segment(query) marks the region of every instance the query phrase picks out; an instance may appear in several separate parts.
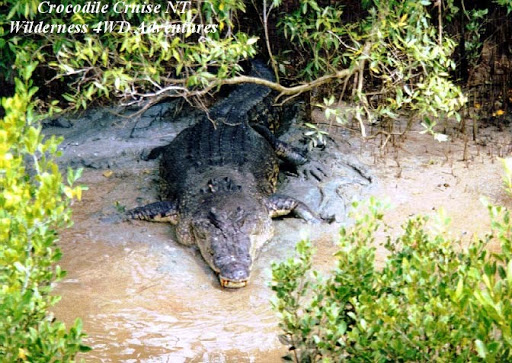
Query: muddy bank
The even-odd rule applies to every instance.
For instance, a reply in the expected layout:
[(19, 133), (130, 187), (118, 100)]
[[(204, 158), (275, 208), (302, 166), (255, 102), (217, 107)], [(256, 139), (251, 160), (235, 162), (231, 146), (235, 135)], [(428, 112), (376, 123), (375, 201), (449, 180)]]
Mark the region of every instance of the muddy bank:
[[(61, 245), (64, 251), (63, 267), (70, 273), (58, 286), (56, 291), (64, 297), (56, 310), (57, 315), (68, 322), (77, 316), (83, 317), (85, 328), (90, 335), (87, 342), (96, 349), (87, 357), (87, 361), (116, 362), (171, 362), (190, 361), (213, 362), (235, 361), (248, 362), (277, 362), (285, 349), (277, 340), (277, 320), (268, 302), (272, 295), (268, 285), (271, 261), (279, 261), (290, 255), (302, 233), (312, 233), (317, 250), (315, 268), (326, 271), (332, 267), (338, 224), (317, 229), (294, 219), (275, 220), (276, 235), (262, 250), (255, 264), (251, 285), (240, 291), (224, 291), (219, 288), (217, 280), (195, 249), (181, 246), (173, 240), (172, 227), (164, 224), (137, 222), (118, 224), (100, 223), (99, 216), (115, 212), (115, 203), (130, 207), (157, 199), (157, 163), (140, 160), (146, 150), (172, 139), (179, 130), (195, 120), (184, 116), (139, 120), (126, 120), (102, 110), (96, 119), (106, 123), (103, 129), (93, 131), (91, 124), (78, 124), (78, 120), (61, 120), (66, 128), (54, 126), (46, 131), (69, 134), (64, 144), (64, 164), (87, 165), (82, 182), (90, 187), (81, 203), (74, 205), (75, 226), (61, 234)], [(512, 206), (512, 198), (502, 189), (502, 168), (495, 158), (512, 155), (512, 134), (490, 127), (482, 128), (475, 142), (463, 138), (457, 129), (448, 130), (451, 142), (441, 144), (428, 135), (420, 134), (421, 126), (417, 125), (401, 140), (382, 149), (383, 139), (377, 138), (364, 142), (340, 128), (331, 128), (331, 137), (337, 141), (324, 152), (313, 151), (339, 178), (308, 185), (293, 177), (282, 177), (281, 187), (305, 197), (309, 195), (312, 207), (336, 212), (343, 224), (347, 204), (352, 197), (363, 198), (369, 194), (388, 200), (394, 207), (384, 216), (392, 234), (397, 234), (406, 218), (421, 213), (434, 217), (442, 207), (452, 219), (451, 234), (468, 242), (474, 233), (482, 235), (489, 229), (488, 213), (479, 200), (483, 196), (500, 205)], [(377, 183), (369, 183), (350, 165), (353, 158), (370, 167)], [(295, 145), (300, 142), (300, 133), (283, 135)], [(141, 138), (129, 137), (136, 123), (146, 126), (136, 131)], [(103, 147), (112, 147), (115, 157), (102, 156)], [(377, 253), (378, 264), (382, 264), (386, 256), (381, 247)], [(82, 154), (89, 144), (85, 140), (96, 142), (88, 154)], [(114, 146), (110, 145), (109, 137), (119, 138)], [(96, 153), (104, 159), (83, 157)], [(319, 112), (315, 119), (325, 122)], [(70, 139), (72, 133), (79, 139)]]
[[(60, 245), (65, 255), (61, 264), (69, 275), (57, 286), (56, 293), (64, 297), (55, 310), (56, 316), (68, 322), (79, 315), (89, 336), (87, 343), (95, 349), (87, 356), (87, 361), (116, 362), (209, 361), (278, 361), (284, 350), (278, 339), (277, 319), (268, 302), (272, 296), (269, 286), (271, 261), (279, 261), (292, 254), (295, 244), (302, 236), (311, 235), (319, 252), (316, 258), (316, 266), (324, 271), (331, 266), (337, 230), (346, 219), (347, 209), (352, 199), (359, 199), (372, 188), (370, 173), (353, 155), (354, 147), (348, 142), (349, 135), (338, 135), (336, 143), (332, 139), (325, 150), (312, 150), (310, 158), (319, 161), (330, 174), (320, 182), (314, 178), (304, 179), (291, 175), (281, 175), (279, 192), (297, 197), (323, 215), (335, 215), (338, 223), (316, 227), (291, 218), (274, 221), (275, 237), (264, 246), (255, 263), (250, 285), (242, 290), (230, 291), (222, 290), (215, 275), (205, 263), (197, 250), (179, 245), (173, 237), (173, 229), (170, 225), (137, 221), (122, 223), (100, 221), (102, 216), (115, 214), (120, 207), (130, 208), (158, 200), (158, 162), (144, 160), (152, 148), (169, 143), (182, 129), (196, 122), (201, 112), (175, 101), (155, 106), (137, 119), (120, 117), (121, 110), (109, 109), (92, 110), (78, 118), (60, 118), (47, 123), (45, 133), (63, 135), (61, 166), (85, 167), (81, 182), (89, 187), (82, 200), (73, 206), (75, 225), (61, 234)], [(282, 139), (297, 146), (301, 145), (302, 130), (298, 128), (283, 135)]]

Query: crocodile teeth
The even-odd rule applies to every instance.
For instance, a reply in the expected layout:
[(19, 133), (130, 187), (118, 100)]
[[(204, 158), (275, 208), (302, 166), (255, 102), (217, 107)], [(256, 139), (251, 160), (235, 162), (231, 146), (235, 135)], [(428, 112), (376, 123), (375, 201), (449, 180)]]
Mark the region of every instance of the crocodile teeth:
[(221, 286), (224, 288), (241, 288), (246, 286), (248, 281), (246, 280), (241, 280), (239, 281), (226, 279), (222, 277), (219, 277)]

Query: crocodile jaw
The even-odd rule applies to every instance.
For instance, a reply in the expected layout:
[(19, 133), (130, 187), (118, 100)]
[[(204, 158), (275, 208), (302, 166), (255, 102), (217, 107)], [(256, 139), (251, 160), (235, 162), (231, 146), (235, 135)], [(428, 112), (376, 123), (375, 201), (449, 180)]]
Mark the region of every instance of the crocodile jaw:
[(225, 278), (220, 275), (219, 276), (220, 283), (223, 288), (229, 288), (236, 289), (241, 288), (246, 286), (248, 282), (248, 280), (234, 280)]

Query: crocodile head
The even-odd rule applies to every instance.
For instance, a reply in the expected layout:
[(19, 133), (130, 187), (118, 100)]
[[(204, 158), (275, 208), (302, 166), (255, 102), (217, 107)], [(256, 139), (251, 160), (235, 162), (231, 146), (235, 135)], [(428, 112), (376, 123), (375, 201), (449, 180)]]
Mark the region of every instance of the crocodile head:
[(227, 288), (238, 288), (246, 286), (249, 280), (253, 263), (257, 249), (271, 237), (272, 229), (270, 218), (265, 208), (255, 203), (243, 203), (237, 202), (235, 206), (228, 202), (204, 209), (196, 214), (191, 224), (191, 231), (204, 259), (219, 276), (221, 286)]

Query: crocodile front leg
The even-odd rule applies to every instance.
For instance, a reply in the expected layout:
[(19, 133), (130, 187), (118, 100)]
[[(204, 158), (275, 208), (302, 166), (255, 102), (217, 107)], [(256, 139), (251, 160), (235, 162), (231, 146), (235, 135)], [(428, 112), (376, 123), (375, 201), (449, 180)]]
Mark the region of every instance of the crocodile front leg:
[(300, 201), (294, 198), (285, 195), (279, 194), (273, 194), (265, 200), (265, 204), (270, 212), (270, 218), (286, 215), (292, 213), (310, 223), (317, 224), (322, 222), (322, 219), (315, 214), (307, 205)]
[(140, 207), (135, 208), (130, 210), (125, 213), (129, 219), (136, 219), (159, 222), (169, 222), (173, 224), (177, 224), (178, 220), (178, 211), (176, 203), (169, 201), (162, 201), (153, 203)]

